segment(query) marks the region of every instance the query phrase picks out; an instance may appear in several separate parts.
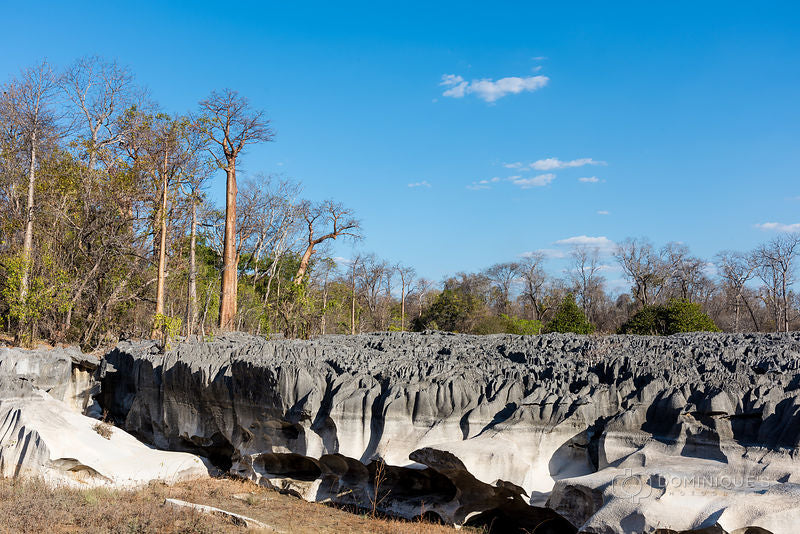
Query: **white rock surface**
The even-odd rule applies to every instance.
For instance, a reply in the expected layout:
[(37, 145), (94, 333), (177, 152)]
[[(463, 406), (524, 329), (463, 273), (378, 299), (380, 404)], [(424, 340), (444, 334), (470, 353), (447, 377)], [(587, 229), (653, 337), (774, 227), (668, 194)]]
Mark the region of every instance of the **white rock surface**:
[(208, 468), (199, 457), (187, 453), (156, 450), (140, 442), (122, 429), (111, 427), (108, 440), (95, 430), (100, 421), (80, 414), (80, 408), (88, 405), (92, 398), (87, 394), (95, 387), (86, 363), (81, 363), (80, 354), (76, 349), (28, 350), (2, 348), (0, 352), (0, 477), (36, 476), (52, 483), (78, 487), (99, 486), (134, 487), (156, 480), (171, 482), (208, 476)]

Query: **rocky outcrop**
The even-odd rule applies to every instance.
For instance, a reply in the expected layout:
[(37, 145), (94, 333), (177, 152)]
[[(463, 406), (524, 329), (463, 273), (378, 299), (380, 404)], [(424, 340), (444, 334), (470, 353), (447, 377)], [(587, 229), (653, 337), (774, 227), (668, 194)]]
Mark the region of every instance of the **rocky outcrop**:
[(309, 341), (259, 339), (234, 333), (209, 343), (179, 343), (163, 356), (152, 343), (121, 343), (101, 365), (102, 391), (98, 401), (126, 428), (158, 447), (204, 454), (220, 468), (309, 498), (379, 508), (406, 516), (426, 514), (459, 524), (514, 516), (523, 524), (525, 514), (544, 514), (525, 525), (551, 523), (565, 518), (585, 532), (628, 532), (720, 528), (732, 533), (751, 526), (778, 533), (799, 521), (792, 503), (798, 499), (800, 428), (800, 335), (683, 335), (664, 338), (624, 336), (594, 337), (551, 335), (533, 337), (387, 333), (356, 336), (332, 336)]
[(99, 420), (80, 414), (82, 409), (91, 409), (91, 394), (95, 387), (91, 372), (92, 361), (81, 354), (77, 349), (27, 350), (2, 348), (0, 352), (0, 477), (32, 476), (41, 478), (50, 483), (80, 487), (95, 486), (131, 487), (157, 480), (169, 482), (208, 476), (208, 468), (199, 457), (186, 453), (159, 451), (145, 445), (123, 430), (100, 424)]

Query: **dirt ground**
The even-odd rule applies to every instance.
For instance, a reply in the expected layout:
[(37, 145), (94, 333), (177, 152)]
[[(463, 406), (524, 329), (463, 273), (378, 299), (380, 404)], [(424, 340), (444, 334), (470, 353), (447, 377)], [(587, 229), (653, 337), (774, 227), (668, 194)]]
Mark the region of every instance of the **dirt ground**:
[[(194, 533), (207, 534), (249, 532), (268, 532), (301, 533), (454, 534), (455, 529), (435, 524), (373, 518), (366, 514), (357, 514), (316, 503), (311, 503), (258, 486), (248, 481), (213, 479), (181, 483), (173, 486), (154, 484), (135, 491), (99, 489), (53, 489), (40, 482), (0, 479), (0, 533), (73, 533), (82, 532), (115, 533)], [(212, 506), (249, 517), (267, 525), (271, 529), (249, 529), (235, 524), (226, 518), (190, 510), (177, 509), (163, 504), (167, 497), (192, 503)]]

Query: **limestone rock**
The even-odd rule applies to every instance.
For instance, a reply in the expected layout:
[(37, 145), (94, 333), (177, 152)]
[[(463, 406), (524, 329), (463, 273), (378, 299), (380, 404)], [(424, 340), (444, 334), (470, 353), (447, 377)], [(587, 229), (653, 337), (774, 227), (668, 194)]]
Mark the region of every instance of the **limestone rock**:
[[(478, 515), (500, 514), (495, 496), (507, 493), (507, 501), (549, 506), (585, 532), (618, 532), (720, 528), (731, 532), (752, 527), (778, 534), (796, 519), (787, 503), (796, 498), (800, 467), (796, 459), (800, 440), (800, 334), (695, 334), (666, 337), (549, 335), (543, 336), (472, 336), (427, 332), (324, 337), (310, 341), (272, 340), (231, 333), (208, 343), (177, 343), (168, 354), (158, 354), (151, 343), (121, 343), (101, 364), (102, 391), (98, 398), (121, 425), (157, 447), (203, 454), (222, 469), (317, 500), (337, 500), (346, 486), (359, 495), (357, 505), (366, 506), (375, 489), (377, 465), (387, 466), (395, 487), (388, 509), (406, 516), (419, 514), (420, 495), (433, 501), (427, 509), (449, 522), (466, 523)], [(759, 490), (701, 482), (718, 492), (717, 497), (691, 500), (691, 513), (680, 513), (684, 502), (675, 489), (658, 481), (695, 473), (756, 478), (770, 487)], [(650, 502), (610, 491), (627, 468), (633, 476), (648, 479)]]

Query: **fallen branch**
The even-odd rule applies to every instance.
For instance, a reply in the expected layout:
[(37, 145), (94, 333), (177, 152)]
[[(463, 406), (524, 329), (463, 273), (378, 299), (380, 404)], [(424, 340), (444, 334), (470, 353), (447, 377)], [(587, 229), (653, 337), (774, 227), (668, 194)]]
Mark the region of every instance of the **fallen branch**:
[(221, 516), (238, 526), (242, 526), (246, 528), (255, 528), (275, 532), (281, 532), (273, 527), (251, 518), (238, 514), (220, 509), (220, 508), (192, 503), (176, 499), (166, 498), (164, 504), (179, 508), (189, 508), (207, 514)]

